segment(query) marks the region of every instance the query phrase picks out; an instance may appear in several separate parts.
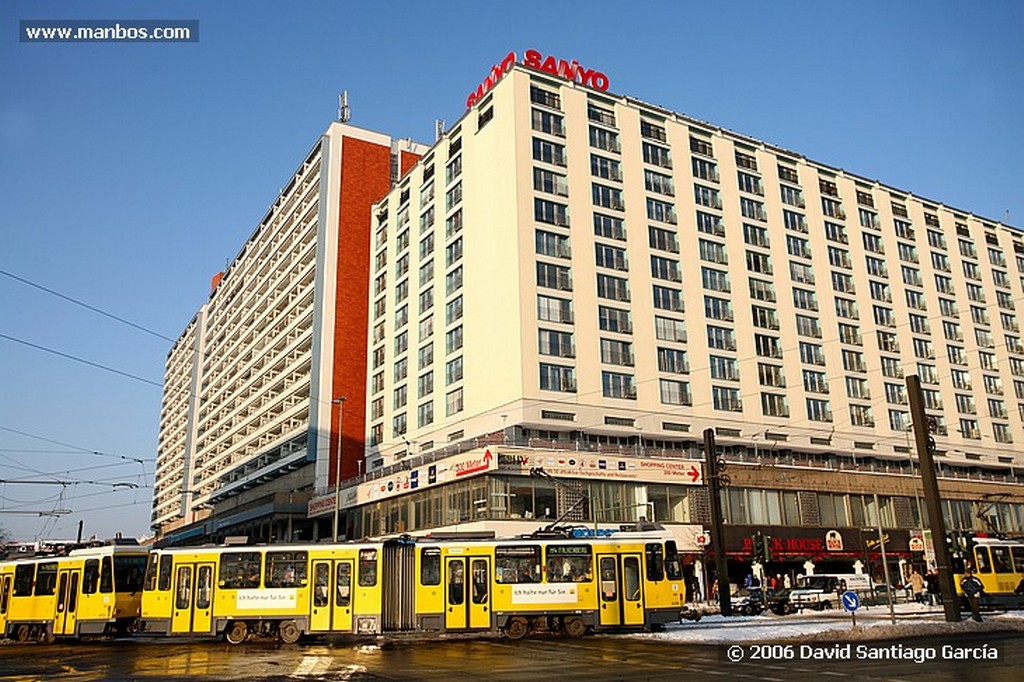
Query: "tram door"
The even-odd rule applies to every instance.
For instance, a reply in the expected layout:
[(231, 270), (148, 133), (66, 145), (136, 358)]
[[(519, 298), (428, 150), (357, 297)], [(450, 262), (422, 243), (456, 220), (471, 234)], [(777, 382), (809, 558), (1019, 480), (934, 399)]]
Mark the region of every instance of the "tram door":
[(600, 601), (601, 605), (600, 626), (628, 626), (643, 625), (645, 621), (642, 572), (641, 571), (641, 555), (637, 553), (616, 555), (609, 554), (597, 556), (600, 579)]
[(214, 563), (183, 563), (175, 566), (173, 578), (173, 605), (171, 627), (171, 633), (210, 633), (212, 626), (212, 611)]
[(58, 578), (56, 611), (53, 628), (53, 635), (74, 635), (76, 630), (78, 597), (81, 574), (81, 569), (64, 569), (59, 572)]
[(351, 632), (353, 623), (353, 601), (352, 578), (354, 570), (354, 560), (321, 560), (313, 562), (313, 578), (312, 603), (310, 623), (310, 631), (315, 632), (337, 631), (342, 632)]
[(8, 617), (7, 613), (9, 605), (12, 577), (9, 575), (0, 576), (0, 636), (6, 635)]
[(491, 567), (490, 557), (465, 556), (463, 557), (448, 557), (445, 562), (446, 630), (479, 629), (491, 629), (490, 597)]

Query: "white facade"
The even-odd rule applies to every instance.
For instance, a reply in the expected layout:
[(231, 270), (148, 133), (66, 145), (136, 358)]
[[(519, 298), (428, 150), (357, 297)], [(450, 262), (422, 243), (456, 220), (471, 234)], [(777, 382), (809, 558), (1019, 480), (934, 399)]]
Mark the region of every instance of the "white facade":
[(1024, 296), (1024, 235), (1015, 229), (807, 159), (799, 155), (656, 107), (515, 66), (435, 145), (377, 208), (371, 273), (368, 459), (377, 464), (504, 430), (536, 440), (697, 441), (705, 428), (717, 428), (720, 442), (866, 457), (906, 459), (913, 448), (904, 376), (920, 374), (944, 464), (1005, 470), (1020, 462), (1014, 446), (1024, 441), (1024, 353), (1017, 307)]

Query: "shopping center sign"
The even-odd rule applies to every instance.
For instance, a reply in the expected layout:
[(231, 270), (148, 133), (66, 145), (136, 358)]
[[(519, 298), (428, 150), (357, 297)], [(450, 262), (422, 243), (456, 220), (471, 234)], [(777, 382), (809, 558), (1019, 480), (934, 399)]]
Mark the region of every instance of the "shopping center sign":
[[(607, 91), (610, 81), (605, 73), (592, 69), (587, 69), (574, 60), (557, 59), (553, 56), (545, 56), (533, 49), (525, 50), (523, 62), (525, 66), (576, 82), (600, 91)], [(487, 76), (467, 98), (466, 105), (468, 109), (483, 98), (517, 62), (516, 52), (509, 52), (499, 64), (495, 64)]]

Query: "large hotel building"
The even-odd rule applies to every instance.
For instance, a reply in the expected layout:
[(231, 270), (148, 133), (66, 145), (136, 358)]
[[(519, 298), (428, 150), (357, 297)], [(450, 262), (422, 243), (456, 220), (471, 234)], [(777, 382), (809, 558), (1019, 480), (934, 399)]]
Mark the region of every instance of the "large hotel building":
[[(264, 539), (329, 537), (336, 508), (343, 538), (474, 528), (518, 533), (561, 518), (605, 530), (642, 516), (676, 529), (682, 545), (699, 560), (709, 504), (702, 478), (702, 432), (713, 428), (731, 480), (725, 492), (726, 551), (740, 572), (751, 561), (750, 536), (759, 529), (772, 535), (774, 573), (878, 564), (879, 536), (894, 563), (923, 565), (930, 555), (904, 378), (919, 375), (935, 439), (947, 522), (953, 528), (1024, 532), (1024, 492), (1019, 444), (1024, 443), (1024, 350), (1017, 307), (1024, 296), (1024, 234), (1014, 228), (806, 158), (799, 154), (607, 90), (607, 78), (549, 60), (497, 66), (463, 117), (428, 149), (406, 144), (419, 160), (357, 210), (321, 206), (320, 228), (349, 221), (365, 238), (345, 269), (307, 253), (287, 278), (255, 277), (265, 261), (290, 260), (311, 248), (337, 253), (336, 237), (311, 237), (289, 200), (307, 206), (303, 188), (324, 186), (316, 149), (169, 356), (154, 525), (179, 536), (232, 534), (231, 514), (245, 518), (236, 489), (259, 488), (269, 466), (313, 471), (305, 488), (274, 487), (275, 499), (309, 500), (289, 534), (264, 533)], [(346, 454), (339, 499), (332, 474), (333, 401), (343, 394), (346, 435), (351, 411), (365, 441), (362, 463)], [(339, 337), (337, 290), (351, 278), (362, 286), (363, 338)], [(273, 381), (250, 381), (241, 359), (275, 343), (293, 363)], [(252, 335), (243, 325), (263, 318), (259, 299), (267, 289), (302, 306), (265, 324), (283, 326), (279, 336)], [(361, 388), (337, 383), (348, 370), (366, 381)], [(305, 320), (305, 327), (285, 332), (290, 320)]]

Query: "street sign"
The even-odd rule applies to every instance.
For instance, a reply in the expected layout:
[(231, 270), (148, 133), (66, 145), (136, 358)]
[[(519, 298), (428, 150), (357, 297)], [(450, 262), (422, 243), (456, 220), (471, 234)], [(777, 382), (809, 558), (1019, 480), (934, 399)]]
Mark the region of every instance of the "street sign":
[(709, 537), (703, 533), (696, 536), (695, 539), (696, 544), (701, 547), (706, 547), (710, 542)]
[(850, 591), (845, 591), (841, 597), (844, 608), (848, 611), (852, 613), (860, 607), (860, 599), (856, 592)]

